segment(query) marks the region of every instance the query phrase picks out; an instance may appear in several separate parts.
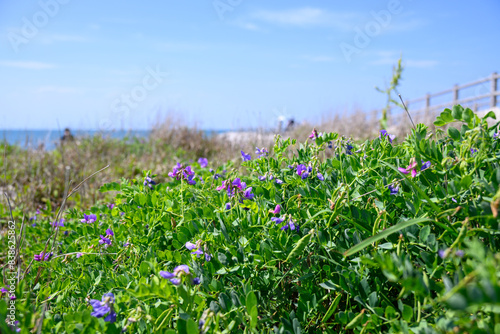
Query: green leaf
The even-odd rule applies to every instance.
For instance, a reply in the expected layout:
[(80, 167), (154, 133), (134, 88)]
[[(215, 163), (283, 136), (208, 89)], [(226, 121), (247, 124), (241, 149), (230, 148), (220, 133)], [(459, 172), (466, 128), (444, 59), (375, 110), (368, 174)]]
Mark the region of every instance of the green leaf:
[(470, 108), (466, 108), (463, 114), (463, 121), (467, 123), (469, 127), (472, 127), (472, 122), (474, 118), (474, 113)]
[(257, 307), (256, 305), (250, 309), (249, 313), (251, 321), (250, 322), (250, 326), (251, 328), (255, 328), (257, 324), (258, 318), (258, 314)]
[(473, 180), (471, 176), (470, 175), (466, 175), (461, 179), (460, 184), (463, 189), (465, 189), (469, 188), (472, 183)]
[(488, 118), (492, 118), (496, 120), (496, 115), (493, 111), (489, 111), (486, 115), (482, 117), (482, 120), (486, 120)]
[(252, 291), (251, 291), (247, 294), (246, 299), (246, 303), (247, 311), (251, 310), (253, 307), (257, 305), (257, 299), (255, 293)]
[(452, 108), (452, 112), (451, 113), (455, 120), (457, 120), (461, 121), (463, 116), (462, 115), (463, 111), (463, 107), (460, 105), (456, 105)]
[(447, 131), (448, 135), (454, 140), (456, 141), (460, 141), (461, 137), (461, 135), (458, 129), (454, 128), (455, 127), (449, 127)]
[(291, 262), (295, 262), (297, 261), (297, 257), (301, 254), (309, 242), (312, 236), (315, 231), (314, 229), (311, 229), (308, 234), (304, 236), (299, 240), (294, 248), (287, 257), (286, 262), (293, 261)]
[(403, 310), (402, 315), (404, 320), (408, 322), (410, 322), (412, 318), (413, 314), (413, 310), (410, 306), (406, 305), (403, 305)]
[(427, 241), (428, 237), (430, 234), (431, 230), (429, 225), (426, 225), (420, 230), (419, 237), (421, 241), (425, 243)]
[(193, 321), (190, 317), (187, 322), (187, 334), (199, 334), (198, 327), (195, 321)]
[(378, 234), (368, 238), (362, 241), (345, 252), (343, 256), (347, 257), (356, 253), (362, 250), (371, 244), (376, 242), (384, 238), (385, 238), (391, 234), (413, 225), (425, 222), (432, 221), (427, 218), (417, 218), (411, 220), (405, 221), (386, 229)]
[(325, 323), (331, 316), (336, 310), (340, 302), (342, 294), (338, 294), (335, 298), (327, 311), (324, 316), (322, 320), (322, 323)]

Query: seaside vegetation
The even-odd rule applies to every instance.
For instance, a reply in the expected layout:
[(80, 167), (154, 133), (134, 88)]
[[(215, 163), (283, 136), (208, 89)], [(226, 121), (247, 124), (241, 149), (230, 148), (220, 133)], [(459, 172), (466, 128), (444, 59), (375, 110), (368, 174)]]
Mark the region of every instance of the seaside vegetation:
[[(14, 185), (16, 198), (0, 207), (2, 218), (12, 215), (16, 225), (15, 266), (19, 266), (14, 293), (4, 284), (0, 301), (0, 331), (58, 333), (469, 333), (500, 333), (500, 186), (500, 148), (499, 123), (487, 125), (494, 112), (480, 118), (468, 108), (458, 106), (443, 111), (434, 123), (434, 129), (419, 123), (405, 138), (384, 130), (366, 140), (352, 140), (334, 132), (299, 133), (298, 140), (277, 135), (274, 144), (236, 151), (234, 145), (213, 137), (170, 137), (143, 142), (93, 139), (83, 140), (78, 148), (65, 146), (26, 162), (28, 173), (22, 174), (6, 157), (30, 155), (15, 146), (8, 146), (2, 162), (5, 171), (4, 192), (9, 193), (8, 185)], [(16, 324), (7, 326), (8, 307), (14, 299), (16, 307)], [(2, 254), (2, 282), (6, 281), (7, 252)], [(2, 232), (2, 247), (7, 250), (7, 232)], [(94, 174), (108, 164), (112, 166)]]

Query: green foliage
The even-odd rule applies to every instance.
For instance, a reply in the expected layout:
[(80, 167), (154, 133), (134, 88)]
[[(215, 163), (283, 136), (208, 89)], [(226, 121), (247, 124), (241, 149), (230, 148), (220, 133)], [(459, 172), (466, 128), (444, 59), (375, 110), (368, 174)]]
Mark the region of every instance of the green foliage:
[(396, 66), (392, 70), (392, 77), (389, 86), (384, 89), (378, 88), (380, 87), (375, 87), (376, 90), (386, 95), (386, 106), (382, 110), (382, 115), (380, 121), (380, 125), (381, 129), (387, 129), (388, 125), (388, 114), (390, 110), (392, 104), (401, 108), (403, 108), (403, 106), (398, 100), (393, 98), (393, 92), (397, 92), (397, 88), (400, 83), (402, 73), (404, 68), (402, 65), (402, 55), (398, 61)]
[[(496, 333), (500, 320), (500, 249), (498, 207), (500, 203), (500, 140), (493, 136), (499, 130), (460, 106), (443, 112), (436, 122), (439, 127), (462, 121), (462, 128), (433, 134), (421, 123), (400, 145), (392, 144), (386, 136), (355, 144), (336, 134), (316, 134), (314, 139), (301, 143), (277, 136), (273, 153), (244, 162), (240, 168), (192, 165), (195, 177), (190, 179), (187, 165), (179, 165), (171, 177), (144, 171), (141, 177), (102, 185), (100, 192), (111, 194), (113, 206), (100, 203), (83, 212), (76, 209), (66, 210), (64, 226), (59, 228), (50, 261), (33, 262), (17, 288), (17, 318), (24, 333), (43, 326), (43, 333), (318, 333)], [(35, 255), (40, 253), (53, 229), (45, 213), (40, 213), (35, 226), (28, 226), (22, 252), (23, 273)], [(91, 299), (100, 300), (105, 293), (113, 293), (116, 323), (92, 316)], [(97, 222), (81, 223), (84, 215), (96, 214)], [(0, 315), (5, 314), (6, 296), (0, 302)], [(178, 265), (188, 265), (189, 273), (179, 269)], [(237, 179), (247, 184), (239, 189)]]

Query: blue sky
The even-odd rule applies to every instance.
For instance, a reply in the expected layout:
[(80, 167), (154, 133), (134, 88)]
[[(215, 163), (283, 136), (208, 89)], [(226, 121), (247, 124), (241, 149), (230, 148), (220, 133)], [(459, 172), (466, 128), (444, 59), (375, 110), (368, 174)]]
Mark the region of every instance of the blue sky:
[(401, 54), (405, 66), (400, 91), (404, 97), (410, 99), (485, 77), (500, 69), (499, 62), (500, 4), (499, 0), (471, 1), (419, 1), (413, 0), (369, 1), (274, 1), (252, 0), (150, 1), (140, 3), (129, 1), (66, 0), (16, 1), (0, 1), (0, 129), (55, 129), (68, 126), (75, 129), (147, 129), (159, 118), (169, 114), (205, 129), (233, 129), (274, 125), (280, 116), (315, 122), (329, 115), (348, 112), (356, 108), (369, 111), (383, 107), (385, 97), (373, 89), (390, 81), (391, 69)]

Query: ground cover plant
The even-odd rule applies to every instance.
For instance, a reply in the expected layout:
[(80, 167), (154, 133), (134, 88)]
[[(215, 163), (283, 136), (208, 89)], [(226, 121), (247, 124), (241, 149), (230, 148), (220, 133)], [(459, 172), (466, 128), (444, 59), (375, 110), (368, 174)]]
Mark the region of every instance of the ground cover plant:
[[(0, 302), (1, 332), (18, 329), (23, 333), (40, 331), (46, 333), (399, 333), (500, 333), (500, 266), (498, 209), (500, 205), (500, 143), (498, 123), (490, 128), (486, 120), (492, 113), (481, 119), (470, 110), (456, 105), (452, 110), (445, 110), (435, 122), (436, 134), (420, 123), (406, 138), (396, 138), (385, 130), (376, 138), (362, 142), (354, 142), (335, 133), (312, 132), (305, 142), (277, 137), (273, 147), (257, 148), (255, 152), (241, 151), (242, 167), (235, 168), (232, 164), (218, 165), (202, 156), (194, 162), (180, 161), (171, 164), (163, 175), (148, 169), (138, 178), (103, 184), (100, 191), (112, 194), (112, 200), (82, 210), (74, 208), (57, 213), (42, 212), (17, 235), (24, 243), (13, 251), (20, 266), (13, 295), (11, 287), (4, 286)], [(4, 323), (12, 297), (16, 306), (16, 323), (10, 327)]]

